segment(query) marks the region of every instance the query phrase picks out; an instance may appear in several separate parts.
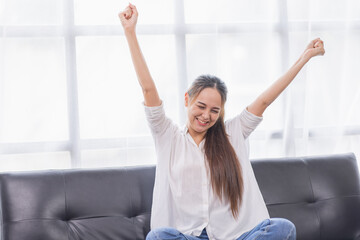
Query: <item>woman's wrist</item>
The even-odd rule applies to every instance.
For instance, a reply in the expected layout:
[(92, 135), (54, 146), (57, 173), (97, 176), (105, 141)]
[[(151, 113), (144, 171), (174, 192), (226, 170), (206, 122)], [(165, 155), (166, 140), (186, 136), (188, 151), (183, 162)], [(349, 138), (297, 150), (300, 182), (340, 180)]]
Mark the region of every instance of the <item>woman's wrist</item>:
[(136, 35), (136, 33), (135, 28), (124, 28), (125, 37), (126, 36), (131, 36)]
[(305, 63), (306, 63), (312, 58), (311, 54), (307, 51), (304, 51), (304, 52), (301, 56), (299, 60)]

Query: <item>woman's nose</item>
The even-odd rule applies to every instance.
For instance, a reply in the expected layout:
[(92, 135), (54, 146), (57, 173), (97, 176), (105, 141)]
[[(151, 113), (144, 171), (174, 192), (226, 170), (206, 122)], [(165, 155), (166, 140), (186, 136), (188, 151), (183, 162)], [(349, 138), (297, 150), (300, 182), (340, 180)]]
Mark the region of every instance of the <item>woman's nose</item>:
[(208, 118), (209, 120), (210, 113), (208, 111), (204, 111), (202, 115), (203, 115), (203, 118), (207, 120)]

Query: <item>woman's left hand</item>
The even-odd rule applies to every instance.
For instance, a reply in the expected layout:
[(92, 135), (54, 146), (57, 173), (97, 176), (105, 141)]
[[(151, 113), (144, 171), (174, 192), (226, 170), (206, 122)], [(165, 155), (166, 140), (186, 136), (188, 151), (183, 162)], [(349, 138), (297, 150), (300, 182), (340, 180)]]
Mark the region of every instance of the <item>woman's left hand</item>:
[(315, 38), (317, 39), (312, 40), (307, 46), (305, 50), (303, 55), (307, 58), (309, 59), (316, 56), (321, 56), (325, 54), (324, 44), (322, 40), (319, 38)]

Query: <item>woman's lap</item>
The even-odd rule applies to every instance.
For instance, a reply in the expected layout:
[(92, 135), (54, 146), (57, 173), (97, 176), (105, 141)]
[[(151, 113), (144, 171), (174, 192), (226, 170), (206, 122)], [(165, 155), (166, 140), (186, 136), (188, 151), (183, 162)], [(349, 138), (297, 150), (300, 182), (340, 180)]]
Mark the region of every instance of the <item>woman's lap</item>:
[[(296, 240), (296, 231), (295, 227), (293, 223), (286, 219), (280, 218), (271, 218), (263, 221), (254, 228), (240, 236), (237, 240)], [(174, 228), (158, 228), (153, 230), (147, 235), (146, 240), (193, 240), (208, 239), (205, 231), (198, 237), (187, 235), (184, 234)]]
[(146, 240), (199, 240), (199, 238), (181, 233), (181, 232), (174, 228), (157, 228), (155, 229), (150, 231), (146, 238)]
[(270, 218), (272, 219), (267, 219), (263, 221), (254, 228), (240, 236), (237, 240), (296, 240), (296, 229), (294, 224), (288, 220), (283, 218)]

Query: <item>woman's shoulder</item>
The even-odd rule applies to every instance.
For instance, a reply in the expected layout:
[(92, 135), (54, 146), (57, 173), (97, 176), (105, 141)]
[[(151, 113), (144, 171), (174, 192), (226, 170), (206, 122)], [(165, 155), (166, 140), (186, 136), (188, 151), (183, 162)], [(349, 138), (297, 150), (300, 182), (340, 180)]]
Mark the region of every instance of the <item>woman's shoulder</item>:
[(244, 138), (247, 138), (251, 133), (260, 123), (263, 119), (263, 117), (261, 117), (257, 116), (250, 112), (245, 108), (241, 113), (234, 117), (226, 121), (225, 124), (226, 130), (228, 134), (231, 134), (235, 132), (236, 134), (241, 133), (243, 134)]
[(161, 100), (161, 104), (158, 106), (147, 106), (144, 104), (145, 113), (147, 121), (152, 133), (152, 135), (156, 136), (159, 135), (167, 135), (169, 138), (171, 135), (175, 135), (180, 134), (181, 130), (181, 128), (170, 118), (166, 115), (163, 102)]

